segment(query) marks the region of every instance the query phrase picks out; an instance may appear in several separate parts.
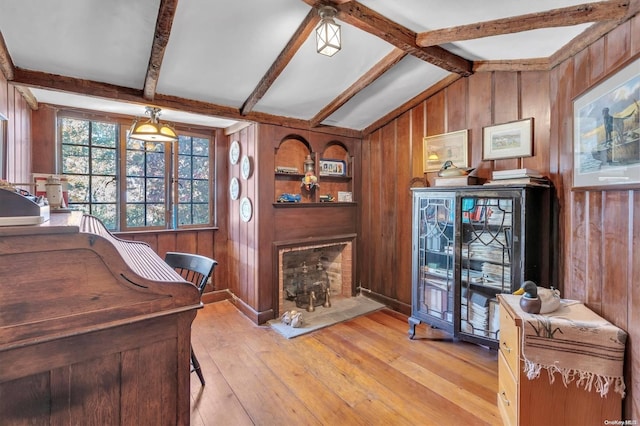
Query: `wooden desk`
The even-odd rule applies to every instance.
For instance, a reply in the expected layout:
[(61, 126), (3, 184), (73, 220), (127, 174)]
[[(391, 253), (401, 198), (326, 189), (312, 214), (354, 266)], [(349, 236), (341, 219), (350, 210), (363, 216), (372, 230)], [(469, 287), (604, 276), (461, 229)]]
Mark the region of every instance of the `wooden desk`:
[(197, 310), (201, 305), (198, 290), (167, 266), (146, 244), (120, 240), (111, 235), (97, 219), (74, 212), (51, 215), (51, 220), (40, 225), (0, 227), (0, 396), (0, 419), (11, 424), (137, 424), (172, 425), (189, 423), (190, 329)]

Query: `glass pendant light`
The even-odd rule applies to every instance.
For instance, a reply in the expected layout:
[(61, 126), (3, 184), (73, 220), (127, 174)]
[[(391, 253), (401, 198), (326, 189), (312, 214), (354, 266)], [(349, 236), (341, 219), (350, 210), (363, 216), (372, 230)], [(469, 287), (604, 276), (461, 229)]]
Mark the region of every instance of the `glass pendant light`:
[(134, 121), (128, 138), (149, 142), (173, 142), (178, 140), (178, 136), (173, 128), (166, 124), (160, 124), (158, 119), (161, 109), (154, 107), (146, 107), (146, 112), (150, 117), (149, 121), (143, 122)]

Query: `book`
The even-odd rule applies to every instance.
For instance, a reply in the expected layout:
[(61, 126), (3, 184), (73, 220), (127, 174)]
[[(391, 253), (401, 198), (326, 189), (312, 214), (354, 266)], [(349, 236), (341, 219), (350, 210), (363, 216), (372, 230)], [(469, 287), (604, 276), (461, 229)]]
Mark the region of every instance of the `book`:
[(529, 185), (550, 186), (550, 181), (544, 177), (540, 178), (534, 177), (523, 177), (519, 178), (515, 178), (495, 179), (485, 183), (484, 185), (491, 185), (495, 186), (504, 185), (518, 185), (525, 184)]
[(479, 185), (480, 183), (478, 177), (474, 176), (464, 175), (465, 176), (442, 177), (436, 177), (434, 182), (434, 186), (445, 186), (449, 187), (460, 186)]
[(538, 171), (533, 169), (525, 168), (518, 169), (513, 169), (505, 170), (493, 171), (492, 175), (492, 179), (494, 180), (531, 177), (534, 178), (543, 178), (543, 175)]
[(539, 171), (535, 170), (536, 169), (524, 168), (520, 168), (518, 169), (497, 170), (493, 171), (493, 176), (502, 176), (506, 175), (523, 174), (532, 175), (539, 174)]

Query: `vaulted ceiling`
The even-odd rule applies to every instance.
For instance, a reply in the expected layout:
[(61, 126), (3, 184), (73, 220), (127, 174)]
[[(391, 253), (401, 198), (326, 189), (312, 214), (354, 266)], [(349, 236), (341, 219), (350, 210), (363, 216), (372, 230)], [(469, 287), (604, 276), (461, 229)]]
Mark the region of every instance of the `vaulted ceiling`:
[[(614, 0), (595, 2), (568, 0), (539, 0), (533, 3), (509, 0), (460, 0), (444, 2), (437, 0), (362, 0), (358, 1), (282, 0), (134, 0), (0, 0), (0, 68), (9, 82), (16, 86), (34, 109), (41, 103), (143, 117), (145, 104), (162, 107), (162, 120), (205, 126), (229, 128), (242, 121), (256, 121), (321, 129), (329, 127), (366, 134), (396, 116), (401, 106), (417, 102), (452, 81), (479, 71), (548, 69), (637, 12), (639, 0)], [(315, 28), (320, 20), (316, 9), (323, 4), (333, 5), (337, 10), (336, 22), (342, 26), (342, 49), (331, 58), (315, 53)]]

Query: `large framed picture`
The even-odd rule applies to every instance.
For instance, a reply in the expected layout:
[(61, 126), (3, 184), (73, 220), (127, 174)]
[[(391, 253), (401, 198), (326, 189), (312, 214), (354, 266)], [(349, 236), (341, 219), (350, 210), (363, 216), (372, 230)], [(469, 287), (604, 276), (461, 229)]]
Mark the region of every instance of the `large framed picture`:
[(573, 103), (574, 132), (573, 143), (573, 189), (579, 189), (615, 187), (613, 188), (639, 187), (640, 180), (640, 59), (638, 59), (587, 92), (576, 98)]
[(424, 137), (423, 142), (423, 157), (424, 173), (429, 172), (438, 171), (446, 161), (452, 161), (455, 166), (460, 167), (469, 167), (468, 160), (468, 129), (437, 135)]
[(509, 158), (528, 157), (533, 155), (533, 118), (529, 118), (497, 125), (487, 126), (483, 128), (483, 160), (492, 160)]

